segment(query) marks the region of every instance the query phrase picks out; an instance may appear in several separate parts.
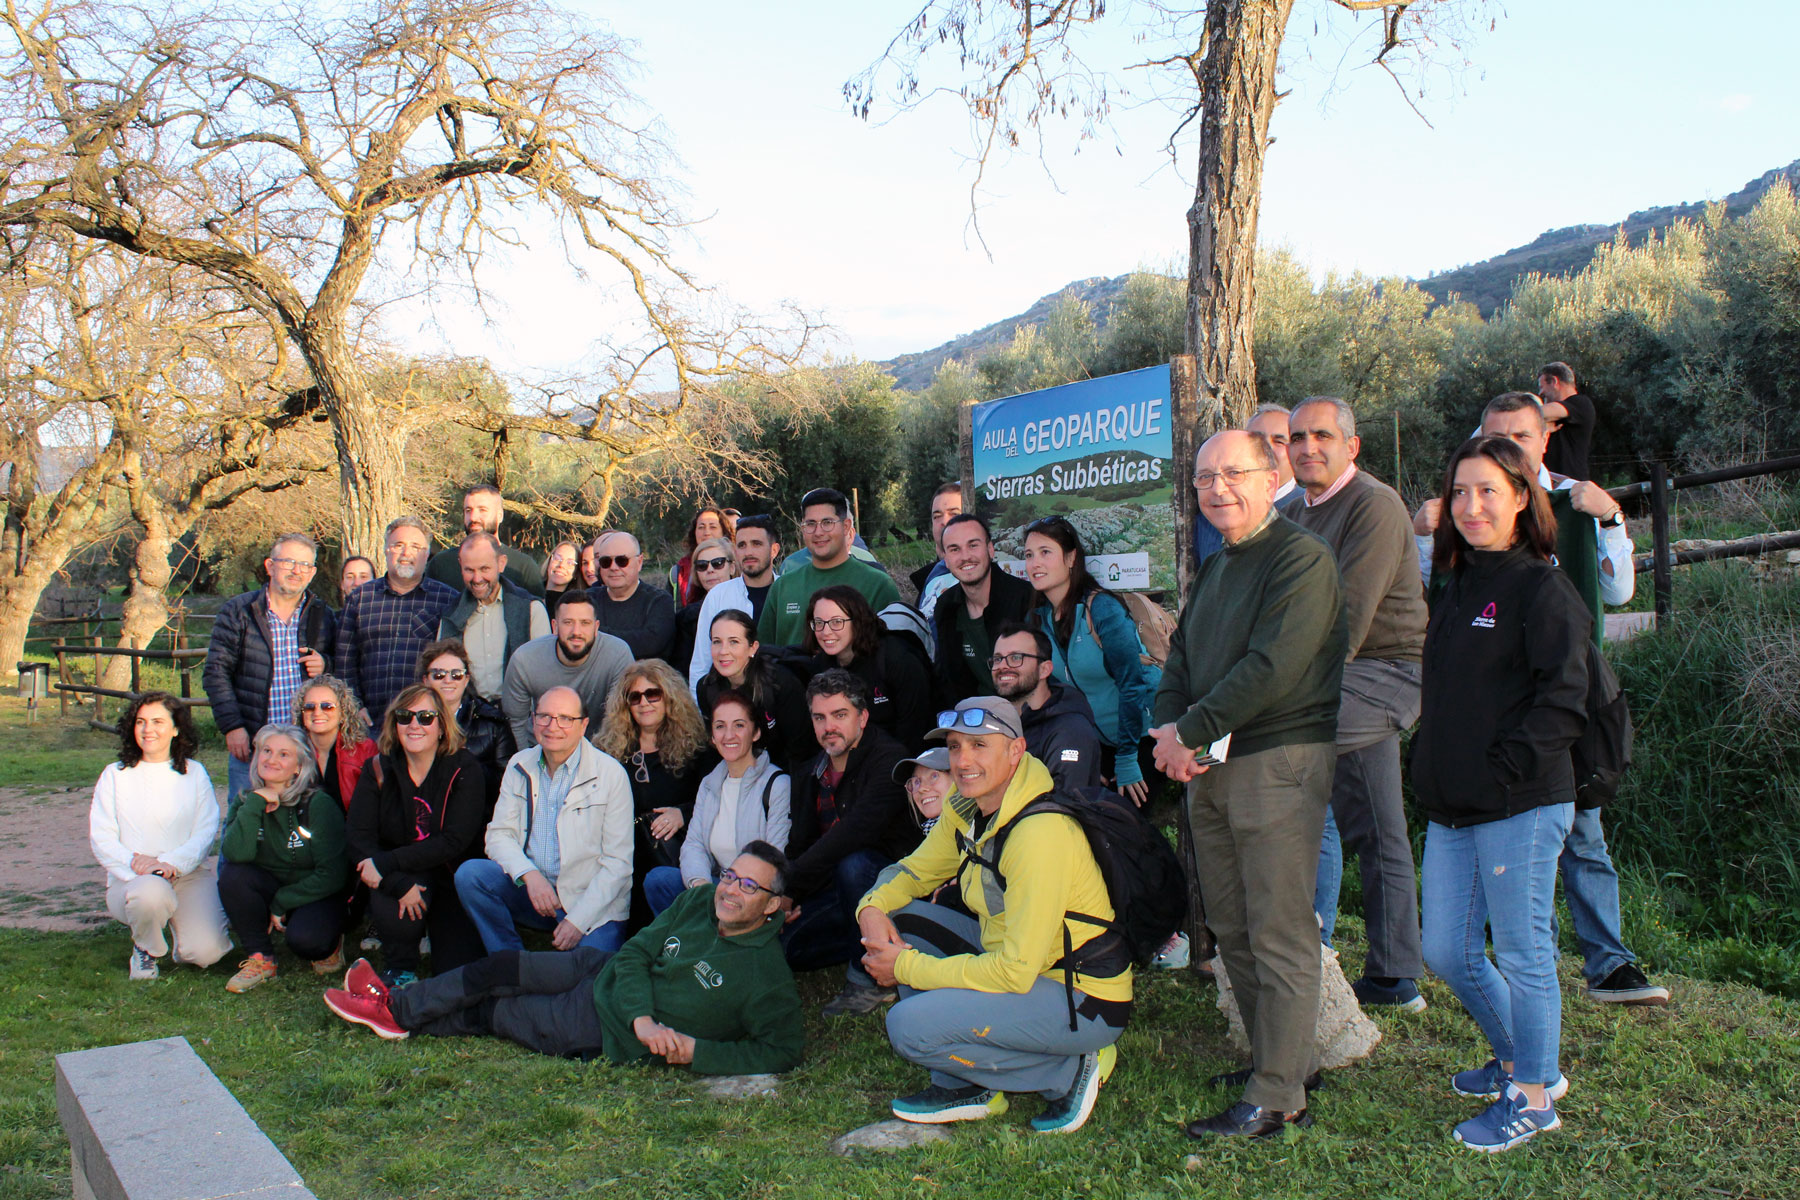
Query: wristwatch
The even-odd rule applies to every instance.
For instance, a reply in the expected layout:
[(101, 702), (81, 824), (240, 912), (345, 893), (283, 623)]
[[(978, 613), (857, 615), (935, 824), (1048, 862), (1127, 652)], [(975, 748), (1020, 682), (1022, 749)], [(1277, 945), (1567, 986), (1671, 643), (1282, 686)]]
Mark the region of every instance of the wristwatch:
[(1621, 508), (1616, 510), (1607, 517), (1598, 521), (1601, 527), (1607, 529), (1619, 528), (1625, 525), (1625, 518)]

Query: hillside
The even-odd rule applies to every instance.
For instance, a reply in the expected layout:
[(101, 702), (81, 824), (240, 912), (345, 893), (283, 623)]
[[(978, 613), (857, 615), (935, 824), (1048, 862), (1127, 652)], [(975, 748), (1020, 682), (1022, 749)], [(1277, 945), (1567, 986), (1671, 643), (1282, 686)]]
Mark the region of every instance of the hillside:
[(1095, 277), (1073, 282), (1056, 292), (1044, 296), (1023, 312), (948, 341), (933, 349), (901, 355), (880, 364), (893, 376), (898, 387), (905, 390), (918, 390), (928, 386), (940, 366), (952, 358), (972, 365), (993, 350), (1009, 343), (1020, 327), (1040, 325), (1047, 319), (1056, 301), (1064, 294), (1070, 294), (1090, 305), (1097, 329), (1105, 329), (1111, 302), (1120, 295), (1128, 275), (1110, 278)]

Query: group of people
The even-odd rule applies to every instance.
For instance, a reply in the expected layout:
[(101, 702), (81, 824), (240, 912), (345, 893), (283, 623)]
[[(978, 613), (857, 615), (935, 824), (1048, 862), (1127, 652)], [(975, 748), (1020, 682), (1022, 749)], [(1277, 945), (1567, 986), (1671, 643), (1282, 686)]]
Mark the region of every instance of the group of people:
[[(1595, 809), (1578, 809), (1569, 748), (1586, 724), (1587, 655), (1602, 603), (1629, 596), (1631, 560), (1617, 507), (1601, 488), (1542, 467), (1554, 428), (1536, 396), (1500, 396), (1450, 464), (1441, 496), (1410, 517), (1395, 491), (1358, 469), (1354, 413), (1342, 400), (1314, 398), (1208, 440), (1193, 467), (1206, 541), (1164, 664), (1153, 665), (1128, 606), (1089, 575), (1078, 530), (1061, 516), (1028, 525), (1017, 575), (997, 564), (991, 529), (948, 483), (931, 500), (936, 561), (913, 575), (914, 606), (860, 540), (844, 494), (818, 487), (801, 499), (798, 550), (786, 555), (774, 519), (711, 508), (696, 515), (666, 591), (643, 579), (644, 549), (628, 531), (556, 546), (541, 564), (500, 539), (504, 502), (489, 486), (466, 493), (462, 541), (435, 554), (423, 521), (400, 516), (386, 528), (383, 572), (365, 558), (344, 563), (340, 611), (311, 591), (319, 548), (301, 533), (274, 540), (264, 587), (229, 600), (216, 619), (203, 681), (230, 757), (223, 822), (183, 702), (162, 692), (138, 697), (121, 720), (121, 756), (96, 785), (91, 831), (112, 912), (132, 928), (131, 978), (155, 978), (162, 958), (209, 967), (237, 943), (246, 956), (226, 988), (243, 993), (277, 974), (276, 937), (321, 976), (344, 976), (324, 999), (336, 1014), (385, 1036), (495, 1034), (547, 1053), (623, 1061), (651, 1056), (704, 1071), (782, 1071), (798, 1063), (804, 1041), (792, 971), (843, 966), (828, 1018), (884, 1010), (895, 1052), (930, 1072), (927, 1087), (892, 1103), (903, 1120), (946, 1123), (1003, 1113), (1009, 1092), (1043, 1096), (1034, 1129), (1068, 1133), (1088, 1119), (1132, 1009), (1133, 956), (1079, 804), (1143, 805), (1158, 775), (1183, 785), (1205, 915), (1250, 1034), (1251, 1064), (1213, 1079), (1242, 1099), (1187, 1128), (1192, 1136), (1267, 1136), (1307, 1122), (1323, 941), (1330, 942), (1344, 851), (1361, 859), (1370, 954), (1355, 992), (1366, 1006), (1424, 1007), (1416, 984), (1427, 964), (1447, 981), (1487, 1034), (1494, 1060), (1455, 1077), (1454, 1090), (1495, 1101), (1455, 1133), (1477, 1149), (1504, 1149), (1558, 1123), (1554, 894), (1559, 860), (1595, 999), (1662, 1001), (1619, 940), (1617, 889)], [(1400, 736), (1416, 723), (1411, 775), (1428, 820), (1422, 907), (1401, 795)], [(1172, 938), (1154, 961), (1179, 963), (1185, 939)]]

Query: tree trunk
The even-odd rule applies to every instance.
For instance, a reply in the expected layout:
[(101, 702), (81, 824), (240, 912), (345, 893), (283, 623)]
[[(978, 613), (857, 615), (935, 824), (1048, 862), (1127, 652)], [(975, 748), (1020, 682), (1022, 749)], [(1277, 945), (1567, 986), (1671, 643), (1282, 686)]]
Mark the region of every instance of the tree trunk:
[(1201, 68), (1201, 129), (1196, 200), (1188, 215), (1190, 242), (1186, 346), (1198, 362), (1199, 436), (1243, 425), (1256, 407), (1256, 373), (1252, 338), (1255, 301), (1254, 275), (1262, 172), (1276, 92), (1276, 61), (1294, 0), (1208, 0), (1206, 27), (1206, 51)]
[[(29, 625), (43, 592), (47, 588), (66, 556), (53, 562), (54, 555), (33, 556), (23, 571), (0, 573), (0, 671), (10, 680), (18, 662), (22, 661), (26, 651), (25, 643)], [(38, 653), (46, 653), (49, 647), (41, 646)], [(13, 566), (10, 556), (6, 567)]]
[(371, 390), (339, 320), (319, 315), (326, 302), (318, 302), (309, 321), (297, 333), (297, 339), (330, 414), (339, 464), (343, 553), (365, 555), (381, 565), (385, 525), (404, 510), (403, 487), (407, 431), (398, 413), (384, 412), (384, 406)]
[[(165, 595), (173, 573), (170, 561), (175, 535), (166, 517), (153, 504), (138, 514), (142, 532), (128, 570), (129, 585), (122, 607), (120, 633), (117, 645), (122, 648), (144, 649), (168, 625), (169, 611)], [(132, 659), (116, 655), (104, 666), (101, 679), (102, 686), (123, 689), (130, 685)]]
[(24, 657), (27, 628), (44, 591), (72, 556), (85, 546), (106, 511), (107, 489), (114, 451), (107, 447), (65, 484), (54, 496), (46, 498), (37, 493), (35, 465), (23, 458), (34, 453), (35, 431), (30, 443), (4, 462), (12, 470), (12, 493), (6, 497), (8, 518), (0, 535), (0, 671), (9, 676)]

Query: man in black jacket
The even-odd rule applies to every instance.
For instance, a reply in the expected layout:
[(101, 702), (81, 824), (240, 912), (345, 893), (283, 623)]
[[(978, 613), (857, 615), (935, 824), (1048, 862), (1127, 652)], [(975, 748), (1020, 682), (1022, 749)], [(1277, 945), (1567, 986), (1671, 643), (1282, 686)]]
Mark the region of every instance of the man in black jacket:
[(645, 557), (634, 534), (617, 530), (602, 534), (596, 543), (596, 558), (601, 582), (587, 590), (593, 601), (599, 630), (625, 641), (635, 659), (671, 658), (676, 636), (676, 607), (668, 592), (640, 580)]
[(1029, 620), (1039, 596), (1027, 581), (995, 568), (990, 530), (985, 520), (970, 512), (951, 517), (943, 529), (942, 542), (946, 564), (957, 582), (940, 595), (933, 616), (936, 647), (936, 679), (939, 703), (948, 708), (971, 696), (995, 694), (994, 682), (987, 663), (1002, 623)]
[(1019, 707), (1027, 751), (1047, 767), (1058, 789), (1069, 790), (1102, 785), (1100, 769), (1101, 736), (1087, 700), (1077, 689), (1067, 688), (1053, 678), (1052, 648), (1047, 634), (1035, 625), (1010, 620), (1000, 627), (989, 662), (998, 695)]
[(218, 728), (226, 736), (229, 799), (249, 786), (249, 762), (254, 734), (270, 721), (291, 722), (293, 699), (304, 681), (328, 671), (336, 630), (336, 612), (306, 591), (316, 572), (317, 544), (304, 533), (291, 533), (278, 536), (263, 563), (269, 584), (228, 600), (215, 618), (201, 679)]
[(797, 971), (848, 962), (848, 977), (840, 995), (821, 1010), (828, 1016), (870, 1012), (896, 997), (894, 990), (879, 988), (861, 967), (860, 933), (852, 907), (873, 886), (881, 872), (916, 847), (921, 837), (902, 787), (894, 781), (894, 768), (908, 753), (897, 740), (869, 724), (870, 694), (866, 682), (845, 669), (833, 668), (815, 676), (805, 690), (820, 753), (806, 769), (795, 772), (792, 791), (789, 892), (797, 904), (783, 938), (789, 965)]

